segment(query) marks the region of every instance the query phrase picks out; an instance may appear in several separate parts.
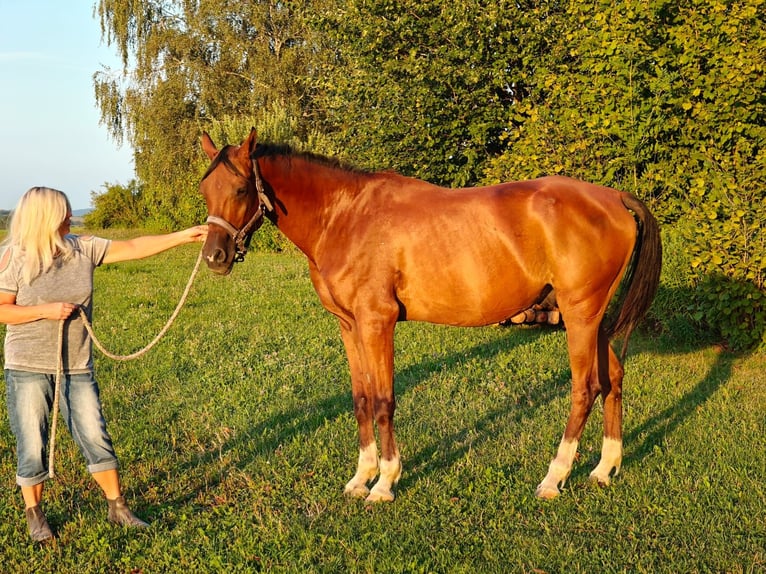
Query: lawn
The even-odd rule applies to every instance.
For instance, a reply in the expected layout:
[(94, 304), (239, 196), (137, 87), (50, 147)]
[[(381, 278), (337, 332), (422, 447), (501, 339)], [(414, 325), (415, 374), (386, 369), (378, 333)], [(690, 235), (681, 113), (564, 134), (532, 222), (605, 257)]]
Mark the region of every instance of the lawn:
[[(125, 492), (136, 513), (153, 524), (144, 532), (107, 525), (106, 506), (62, 424), (57, 447), (57, 478), (47, 485), (45, 510), (60, 539), (40, 549), (29, 542), (15, 475), (15, 453), (4, 401), (0, 405), (0, 561), (4, 572), (125, 573), (201, 572), (586, 572), (762, 572), (766, 567), (766, 447), (766, 358), (763, 354), (733, 355), (714, 345), (677, 345), (671, 333), (660, 337), (640, 332), (631, 342), (625, 378), (625, 456), (622, 471), (608, 488), (593, 487), (586, 478), (600, 457), (601, 413), (594, 408), (571, 476), (558, 500), (540, 501), (533, 496), (561, 437), (569, 407), (569, 374), (563, 330), (525, 327), (461, 329), (414, 323), (400, 324), (396, 336), (397, 435), (405, 469), (393, 503), (372, 506), (343, 496), (342, 488), (355, 470), (358, 445), (345, 357), (336, 322), (318, 303), (302, 256), (252, 253), (229, 277), (214, 276), (203, 267), (176, 322), (156, 348), (137, 361), (117, 362), (95, 353), (106, 417), (121, 461)], [(171, 314), (193, 267), (198, 246), (188, 246), (152, 259), (99, 268), (96, 280), (96, 334), (112, 352), (128, 354), (150, 341)]]

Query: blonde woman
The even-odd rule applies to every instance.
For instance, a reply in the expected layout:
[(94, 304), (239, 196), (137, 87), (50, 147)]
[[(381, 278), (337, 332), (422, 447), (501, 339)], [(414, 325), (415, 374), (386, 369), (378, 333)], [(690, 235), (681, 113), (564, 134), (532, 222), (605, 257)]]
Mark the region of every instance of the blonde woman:
[(41, 508), (44, 481), (48, 478), (46, 459), (48, 433), (58, 360), (58, 323), (65, 319), (60, 410), (72, 436), (87, 461), (88, 469), (107, 497), (109, 522), (134, 527), (149, 526), (131, 512), (122, 496), (117, 460), (102, 412), (98, 388), (94, 375), (91, 342), (77, 308), (82, 307), (90, 320), (92, 310), (93, 270), (99, 265), (147, 257), (186, 243), (205, 241), (207, 226), (198, 226), (174, 233), (119, 241), (70, 234), (71, 207), (65, 193), (50, 188), (33, 187), (24, 194), (13, 213), (8, 237), (0, 250), (0, 322), (7, 325), (4, 349), (7, 404), (11, 428), (16, 439), (17, 457), (17, 479), (25, 504), (30, 537), (37, 542), (45, 542), (55, 537)]

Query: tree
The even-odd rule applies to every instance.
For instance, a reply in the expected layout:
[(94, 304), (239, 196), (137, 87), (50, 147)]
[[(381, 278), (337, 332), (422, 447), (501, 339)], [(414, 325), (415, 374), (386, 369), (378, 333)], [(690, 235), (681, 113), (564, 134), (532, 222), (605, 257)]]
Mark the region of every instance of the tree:
[(340, 8), (324, 14), (317, 23), (328, 55), (322, 74), (317, 76), (317, 105), (323, 112), (325, 131), (336, 136), (339, 145), (354, 162), (379, 169), (390, 168), (449, 186), (475, 185), (482, 175), (485, 162), (501, 151), (513, 106), (524, 96), (525, 84), (519, 59), (525, 20), (524, 3), (502, 0), (490, 3), (473, 0), (454, 2), (439, 0), (391, 0), (376, 2), (349, 0), (340, 3)]
[(646, 200), (665, 225), (688, 231), (685, 240), (697, 293), (690, 307), (694, 317), (716, 327), (738, 347), (766, 338), (766, 244), (764, 203), (766, 186), (766, 36), (764, 30), (766, 0), (640, 0), (579, 2), (574, 0), (465, 0), (312, 0), (305, 2), (269, 0), (99, 0), (98, 9), (106, 39), (118, 47), (126, 69), (121, 77), (100, 73), (95, 80), (102, 119), (117, 137), (127, 135), (136, 151), (136, 168), (150, 216), (165, 226), (199, 221), (205, 214), (196, 183), (206, 164), (196, 142), (203, 128), (222, 137), (221, 143), (237, 143), (253, 125), (276, 139), (311, 143), (311, 150), (342, 156), (363, 167), (395, 170), (448, 186), (463, 186), (560, 173), (627, 190)]
[(136, 173), (143, 185), (144, 199), (154, 223), (163, 227), (185, 225), (198, 220), (205, 209), (196, 191), (198, 179), (205, 166), (198, 144), (200, 132), (232, 117), (249, 117), (254, 124), (262, 110), (270, 110), (275, 104), (300, 120), (306, 95), (303, 85), (295, 79), (307, 76), (312, 55), (304, 17), (308, 3), (272, 0), (200, 0), (194, 3), (175, 0), (99, 0), (97, 7), (104, 37), (119, 50), (124, 67), (121, 73), (106, 69), (95, 75), (96, 96), (102, 119), (116, 139), (127, 137), (135, 151)]
[(562, 173), (626, 189), (649, 201), (666, 224), (681, 220), (680, 227), (686, 230), (698, 295), (689, 305), (696, 318), (719, 330), (733, 346), (746, 347), (766, 339), (766, 216), (763, 207), (766, 196), (766, 96), (764, 16), (764, 0), (733, 2), (638, 0), (614, 3), (603, 0), (593, 3), (569, 2), (566, 11), (545, 20), (551, 47), (543, 54), (526, 53), (524, 66), (529, 72), (530, 95), (517, 106), (516, 121), (508, 132), (506, 150), (491, 162), (487, 175), (490, 181)]

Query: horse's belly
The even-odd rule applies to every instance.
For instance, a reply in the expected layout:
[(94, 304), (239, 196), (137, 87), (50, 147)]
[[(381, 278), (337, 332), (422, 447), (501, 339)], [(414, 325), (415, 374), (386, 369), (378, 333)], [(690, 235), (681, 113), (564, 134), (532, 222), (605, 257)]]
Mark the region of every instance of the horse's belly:
[(500, 273), (494, 276), (469, 277), (464, 274), (456, 277), (448, 274), (428, 280), (411, 281), (406, 288), (396, 292), (403, 309), (403, 319), (461, 326), (481, 326), (500, 322), (531, 306), (539, 297), (546, 285), (542, 282), (534, 282), (514, 281), (507, 275)]

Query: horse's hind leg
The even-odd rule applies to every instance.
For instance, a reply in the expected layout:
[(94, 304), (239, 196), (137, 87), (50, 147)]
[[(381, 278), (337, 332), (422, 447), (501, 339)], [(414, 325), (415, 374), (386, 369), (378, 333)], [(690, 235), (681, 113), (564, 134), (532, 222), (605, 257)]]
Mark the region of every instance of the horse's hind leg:
[(622, 460), (622, 384), (624, 371), (619, 359), (614, 352), (606, 338), (602, 334), (599, 341), (599, 350), (596, 368), (598, 373), (601, 394), (603, 399), (604, 423), (604, 434), (601, 457), (600, 461), (590, 475), (591, 480), (605, 486), (610, 483), (610, 476), (613, 469), (615, 476), (619, 473)]
[(536, 495), (541, 498), (554, 498), (560, 493), (559, 489), (565, 482), (571, 471), (583, 429), (599, 391), (598, 381), (593, 369), (596, 353), (598, 325), (592, 321), (576, 322), (570, 318), (567, 324), (567, 336), (572, 376), (571, 407), (569, 418), (555, 458), (550, 463), (547, 474), (536, 490)]

